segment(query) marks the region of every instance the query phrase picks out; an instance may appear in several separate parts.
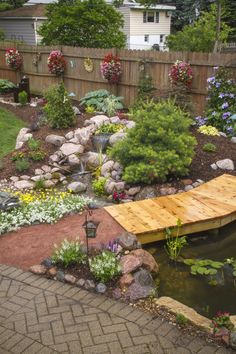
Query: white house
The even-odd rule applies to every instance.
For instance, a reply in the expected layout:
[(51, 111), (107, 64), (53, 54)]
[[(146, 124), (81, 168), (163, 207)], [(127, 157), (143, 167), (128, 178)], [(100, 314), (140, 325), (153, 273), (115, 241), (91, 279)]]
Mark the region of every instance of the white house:
[(171, 16), (172, 12), (176, 9), (175, 6), (163, 5), (157, 5), (147, 8), (145, 6), (133, 2), (128, 3), (123, 3), (125, 4), (118, 9), (123, 14), (124, 18), (124, 26), (123, 30), (127, 38), (127, 49), (151, 49), (154, 44), (158, 45), (161, 51), (165, 49), (164, 45), (166, 37), (170, 34), (171, 22)]
[(40, 43), (41, 39), (37, 31), (43, 22), (47, 19), (45, 15), (46, 9), (45, 5), (39, 4), (34, 6), (27, 6), (8, 11), (0, 12), (0, 28), (3, 29), (6, 39), (23, 41), (27, 44), (32, 45), (36, 45)]

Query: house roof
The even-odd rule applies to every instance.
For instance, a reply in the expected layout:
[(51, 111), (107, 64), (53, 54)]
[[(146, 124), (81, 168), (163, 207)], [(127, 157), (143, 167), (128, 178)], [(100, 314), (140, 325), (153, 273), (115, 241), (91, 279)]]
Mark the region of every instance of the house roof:
[(41, 17), (46, 18), (46, 6), (42, 4), (37, 4), (39, 5), (26, 6), (15, 9), (2, 12), (0, 12), (0, 18), (13, 18), (37, 18)]
[(24, 5), (25, 6), (39, 4), (51, 4), (49, 3), (57, 2), (57, 0), (31, 0), (27, 1)]
[(128, 8), (137, 9), (145, 9), (162, 10), (172, 11), (177, 9), (176, 8), (175, 6), (167, 5), (163, 4), (151, 5), (147, 7), (147, 6), (136, 3), (130, 2), (128, 3), (127, 3), (123, 5), (130, 7)]

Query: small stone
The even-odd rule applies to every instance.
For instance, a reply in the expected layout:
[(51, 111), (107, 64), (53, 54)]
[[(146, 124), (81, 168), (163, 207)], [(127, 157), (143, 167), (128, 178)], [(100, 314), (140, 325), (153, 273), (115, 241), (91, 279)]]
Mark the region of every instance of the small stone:
[(60, 151), (66, 156), (68, 156), (72, 154), (76, 154), (78, 153), (80, 154), (84, 152), (84, 147), (82, 145), (70, 143), (66, 143), (64, 144), (60, 147)]
[(31, 180), (35, 182), (40, 181), (38, 180), (42, 180), (45, 178), (41, 175), (37, 175), (32, 177), (31, 176)]
[(47, 258), (45, 258), (41, 263), (42, 266), (43, 264), (46, 268), (50, 268), (53, 267), (53, 263), (51, 258), (49, 257)]
[(54, 183), (55, 179), (54, 181), (52, 180), (45, 180), (44, 183), (44, 187), (47, 188), (51, 188), (55, 186), (55, 181)]
[(11, 176), (13, 177), (10, 177), (10, 179), (12, 182), (16, 182), (19, 181), (19, 177), (15, 176)]
[(122, 288), (127, 287), (132, 284), (132, 283), (134, 280), (134, 278), (132, 274), (125, 274), (120, 278), (119, 283), (120, 287)]
[(136, 235), (125, 231), (117, 238), (117, 242), (123, 249), (128, 250), (132, 250), (136, 249), (137, 243), (138, 241)]
[(186, 185), (188, 186), (184, 186), (186, 187), (184, 188), (186, 192), (192, 190), (194, 187), (191, 185)]
[(64, 282), (65, 280), (65, 273), (62, 271), (58, 271), (56, 275), (56, 279), (59, 281)]
[(34, 183), (32, 181), (20, 180), (22, 181), (15, 182), (14, 186), (16, 186), (14, 187), (20, 190), (27, 189), (32, 189), (34, 187)]
[(73, 154), (68, 157), (68, 161), (69, 165), (73, 166), (80, 165), (81, 161), (80, 163), (80, 160), (77, 155)]
[(217, 165), (214, 163), (209, 166), (214, 170), (217, 170)]
[(30, 180), (30, 176), (26, 175), (23, 175), (19, 177), (21, 178), (19, 179), (27, 181)]
[(76, 283), (77, 286), (80, 287), (84, 287), (85, 283), (85, 279), (82, 278), (78, 279), (78, 281)]
[(197, 182), (200, 184), (204, 184), (205, 182), (203, 180), (199, 179), (197, 179)]
[(51, 171), (51, 167), (47, 165), (44, 165), (41, 167), (44, 172), (46, 173), (50, 173)]
[(150, 253), (143, 249), (138, 249), (133, 251), (132, 250), (131, 254), (139, 259), (143, 267), (149, 271), (152, 272), (158, 273), (159, 271), (159, 267), (153, 256)]
[(95, 288), (95, 284), (93, 280), (86, 280), (84, 286), (86, 290), (94, 290)]
[(54, 278), (56, 276), (57, 272), (57, 268), (55, 267), (53, 267), (49, 269), (48, 272), (49, 275)]
[(95, 288), (97, 292), (102, 294), (106, 292), (107, 288), (107, 286), (103, 283), (99, 283), (95, 286), (97, 287)]
[(190, 185), (194, 182), (190, 179), (182, 179), (181, 181), (185, 186)]
[(200, 185), (199, 182), (195, 181), (197, 182), (195, 182), (191, 185), (195, 188), (199, 186)]
[(160, 193), (162, 196), (175, 194), (177, 191), (177, 189), (173, 187), (164, 187), (160, 188)]
[(234, 162), (230, 159), (223, 159), (225, 160), (220, 160), (216, 162), (217, 167), (224, 170), (230, 170), (230, 171), (234, 170)]
[(233, 143), (236, 143), (236, 137), (232, 137), (230, 141)]
[(130, 129), (135, 127), (136, 123), (133, 121), (128, 121), (126, 125), (127, 128)]
[(122, 297), (122, 293), (120, 288), (115, 288), (112, 293), (113, 298), (117, 300), (121, 298)]
[(84, 183), (80, 182), (73, 182), (69, 184), (68, 183), (67, 189), (72, 191), (74, 193), (78, 193), (86, 191), (87, 187)]
[(141, 188), (140, 186), (136, 186), (138, 187), (133, 187), (128, 190), (127, 193), (129, 196), (133, 196), (140, 192)]
[(223, 137), (227, 138), (227, 135), (223, 132), (219, 132), (219, 135)]
[(65, 137), (68, 141), (69, 140), (73, 138), (74, 137), (74, 133), (75, 132), (71, 131), (69, 132), (65, 135)]
[(44, 176), (45, 179), (47, 180), (51, 180), (52, 178), (52, 174), (50, 173), (46, 173)]
[(66, 274), (64, 278), (66, 282), (71, 284), (75, 284), (77, 279), (76, 280), (76, 276), (75, 278), (74, 276), (70, 274)]
[(36, 174), (34, 175), (42, 175), (43, 174), (43, 170), (41, 169), (35, 169), (34, 173)]
[(47, 272), (47, 268), (43, 265), (34, 265), (30, 267), (29, 270), (31, 272), (38, 275), (43, 275)]
[(75, 115), (80, 115), (81, 113), (78, 107), (74, 106), (73, 105), (73, 110)]
[(231, 332), (229, 338), (229, 344), (235, 351), (236, 349), (236, 332)]
[(45, 140), (47, 144), (48, 143), (49, 143), (58, 147), (62, 146), (65, 142), (66, 141), (65, 137), (57, 135), (51, 134), (52, 135), (48, 135)]
[(126, 255), (122, 257), (121, 256), (120, 263), (122, 274), (132, 273), (133, 272), (139, 268), (141, 267), (142, 263), (139, 258), (138, 258), (133, 255)]

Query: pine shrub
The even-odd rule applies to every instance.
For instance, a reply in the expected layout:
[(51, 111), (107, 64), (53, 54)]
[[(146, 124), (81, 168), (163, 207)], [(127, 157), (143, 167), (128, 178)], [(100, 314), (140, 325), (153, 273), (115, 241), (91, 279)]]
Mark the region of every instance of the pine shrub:
[(72, 127), (75, 123), (75, 114), (70, 99), (63, 83), (58, 84), (60, 85), (53, 86), (48, 89), (45, 94), (45, 99), (46, 97), (47, 103), (44, 108), (44, 112), (45, 112), (48, 124), (53, 128), (59, 128), (57, 129)]
[(183, 176), (188, 172), (188, 168), (191, 163), (194, 154), (195, 138), (190, 134), (189, 129), (191, 122), (189, 115), (176, 106), (172, 100), (157, 103), (150, 101), (142, 105), (140, 110), (136, 110), (133, 118), (136, 122), (136, 126), (132, 129), (130, 129), (125, 139), (117, 143), (111, 150), (110, 154), (122, 164), (124, 168), (123, 178), (129, 183), (144, 183), (149, 184), (155, 181), (165, 181), (168, 176)]

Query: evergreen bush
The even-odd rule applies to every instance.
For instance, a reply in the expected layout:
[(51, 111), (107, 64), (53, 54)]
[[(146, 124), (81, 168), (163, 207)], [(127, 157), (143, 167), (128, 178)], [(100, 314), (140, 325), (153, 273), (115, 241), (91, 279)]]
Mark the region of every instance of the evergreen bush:
[(123, 179), (130, 183), (144, 183), (148, 184), (154, 181), (165, 181), (169, 175), (182, 176), (188, 172), (188, 167), (191, 163), (194, 153), (194, 146), (197, 144), (195, 138), (190, 134), (189, 129), (191, 122), (189, 115), (176, 106), (173, 101), (170, 100), (157, 103), (150, 101), (142, 105), (140, 109), (135, 111), (135, 115), (133, 118), (136, 122), (136, 126), (128, 131), (126, 138), (115, 145), (110, 152), (111, 156), (116, 159), (123, 165), (124, 169)]
[(44, 108), (44, 112), (45, 112), (48, 124), (53, 128), (66, 128), (70, 127), (74, 125), (76, 119), (72, 104), (67, 92), (63, 83), (58, 84), (60, 85), (52, 86), (46, 91), (45, 96), (47, 103)]

